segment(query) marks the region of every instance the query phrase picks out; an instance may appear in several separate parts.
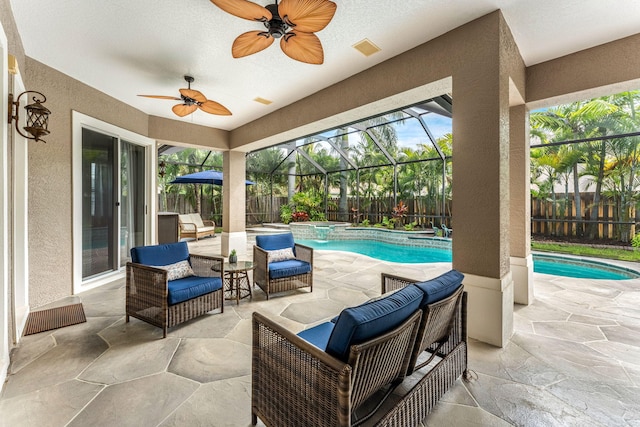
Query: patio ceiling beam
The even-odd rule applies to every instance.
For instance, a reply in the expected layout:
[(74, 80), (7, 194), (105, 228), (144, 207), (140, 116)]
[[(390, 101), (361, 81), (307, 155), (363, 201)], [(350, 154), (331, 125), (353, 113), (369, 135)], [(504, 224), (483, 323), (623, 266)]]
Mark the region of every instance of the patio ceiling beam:
[(342, 148), (341, 148), (330, 139), (322, 136), (316, 136), (316, 139), (317, 138), (328, 143), (352, 168), (357, 170), (358, 166), (353, 162), (349, 158)]
[(433, 98), (434, 102), (438, 104), (444, 109), (449, 112), (449, 116), (448, 117), (452, 118), (452, 113), (453, 115), (452, 108), (452, 98), (448, 95), (446, 94)]

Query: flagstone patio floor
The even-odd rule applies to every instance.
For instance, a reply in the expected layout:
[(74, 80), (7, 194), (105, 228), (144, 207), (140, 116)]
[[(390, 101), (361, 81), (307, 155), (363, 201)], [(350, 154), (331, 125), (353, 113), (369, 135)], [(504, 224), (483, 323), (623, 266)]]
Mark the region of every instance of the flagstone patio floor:
[[(124, 322), (124, 280), (56, 302), (60, 304), (82, 302), (88, 319), (85, 323), (25, 337), (12, 352), (9, 373), (0, 398), (0, 426), (250, 426), (251, 315), (255, 310), (274, 318), (296, 333), (333, 317), (345, 307), (359, 304), (379, 294), (381, 271), (418, 279), (431, 278), (452, 268), (450, 264), (393, 264), (350, 253), (315, 251), (313, 293), (306, 289), (274, 295), (268, 302), (262, 290), (255, 288), (252, 300), (226, 301), (224, 314), (211, 313), (169, 330), (167, 339), (162, 339), (162, 331), (136, 319)], [(423, 426), (640, 426), (640, 280), (599, 281), (534, 274), (535, 302), (529, 306), (515, 305), (513, 337), (504, 348), (497, 348), (471, 339), (468, 360), (475, 379), (467, 382), (460, 380), (442, 399), (433, 412), (423, 422)], [(220, 236), (189, 242), (191, 253), (220, 254)], [(255, 236), (249, 235), (247, 260)]]

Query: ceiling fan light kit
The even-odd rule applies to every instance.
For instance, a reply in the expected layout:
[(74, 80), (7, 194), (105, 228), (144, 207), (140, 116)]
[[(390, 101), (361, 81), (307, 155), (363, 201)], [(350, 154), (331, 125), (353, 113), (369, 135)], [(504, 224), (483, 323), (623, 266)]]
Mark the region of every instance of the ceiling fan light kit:
[(195, 80), (192, 76), (186, 75), (183, 77), (188, 84), (188, 88), (179, 89), (180, 97), (159, 95), (139, 95), (137, 96), (159, 99), (165, 99), (182, 101), (181, 103), (173, 106), (172, 110), (177, 116), (182, 117), (189, 115), (198, 109), (210, 114), (226, 116), (233, 114), (225, 107), (219, 103), (208, 99), (199, 91), (191, 89), (191, 83)]
[(280, 47), (285, 54), (295, 60), (311, 64), (322, 64), (324, 60), (323, 48), (319, 39), (314, 33), (320, 31), (326, 27), (332, 19), (337, 7), (335, 3), (329, 0), (281, 0), (263, 7), (248, 0), (211, 0), (211, 2), (226, 12), (241, 18), (262, 23), (267, 31), (251, 31), (244, 33), (237, 37), (232, 46), (232, 57), (241, 58), (262, 51), (271, 45), (275, 39), (280, 39)]

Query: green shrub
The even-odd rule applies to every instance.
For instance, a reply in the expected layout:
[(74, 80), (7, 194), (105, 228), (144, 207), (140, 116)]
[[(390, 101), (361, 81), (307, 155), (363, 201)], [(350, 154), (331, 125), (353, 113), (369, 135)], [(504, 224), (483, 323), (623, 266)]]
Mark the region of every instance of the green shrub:
[(368, 227), (370, 226), (370, 222), (369, 219), (365, 219), (359, 224), (364, 227)]
[(636, 234), (635, 234), (631, 242), (631, 245), (634, 247), (640, 247), (640, 233)]
[(404, 226), (404, 230), (407, 231), (413, 231), (417, 224), (417, 222), (411, 222), (413, 223), (405, 224)]
[(293, 213), (293, 208), (289, 205), (282, 205), (280, 208), (280, 218), (283, 223), (288, 224), (291, 222)]

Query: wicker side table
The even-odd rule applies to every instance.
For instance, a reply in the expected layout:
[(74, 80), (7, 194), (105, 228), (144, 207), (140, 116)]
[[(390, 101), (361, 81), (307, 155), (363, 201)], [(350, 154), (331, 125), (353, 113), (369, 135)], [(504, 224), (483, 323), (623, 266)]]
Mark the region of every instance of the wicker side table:
[(238, 305), (240, 300), (241, 299), (248, 297), (252, 300), (252, 293), (250, 281), (247, 273), (255, 268), (253, 262), (249, 261), (239, 261), (235, 263), (224, 262), (224, 275), (225, 297), (226, 299), (231, 300), (235, 299)]

